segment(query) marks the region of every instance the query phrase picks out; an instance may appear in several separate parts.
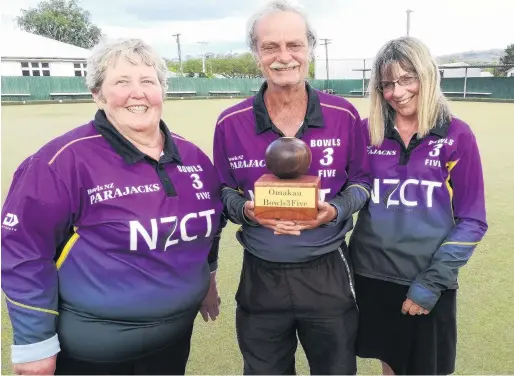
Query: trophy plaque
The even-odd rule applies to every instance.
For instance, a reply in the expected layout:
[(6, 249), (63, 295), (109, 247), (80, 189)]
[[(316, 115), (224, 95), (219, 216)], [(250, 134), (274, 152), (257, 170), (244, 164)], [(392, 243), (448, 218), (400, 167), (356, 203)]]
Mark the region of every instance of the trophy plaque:
[(321, 178), (317, 176), (305, 175), (310, 167), (312, 157), (311, 150), (305, 142), (295, 137), (281, 137), (270, 144), (267, 149), (265, 157), (266, 165), (271, 174), (264, 174), (254, 183), (254, 212), (257, 218), (262, 219), (299, 220), (312, 220), (317, 218), (320, 183)]

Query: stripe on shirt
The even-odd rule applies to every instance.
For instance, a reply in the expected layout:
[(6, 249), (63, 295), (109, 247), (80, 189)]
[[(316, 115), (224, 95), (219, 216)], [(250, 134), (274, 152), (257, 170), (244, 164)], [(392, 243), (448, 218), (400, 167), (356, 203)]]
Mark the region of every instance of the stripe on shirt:
[(173, 138), (183, 141), (190, 143), (188, 144), (196, 145), (193, 142), (182, 137), (172, 133), (171, 136)]
[(63, 152), (66, 148), (77, 142), (89, 139), (95, 138), (102, 137), (102, 135), (93, 135), (95, 136), (90, 136), (77, 139), (69, 142), (60, 149), (51, 159), (48, 163), (48, 165), (51, 165), (55, 160), (59, 154)]
[(219, 125), (222, 122), (229, 117), (230, 117), (236, 114), (247, 111), (248, 110), (253, 109), (253, 106), (249, 106), (249, 107), (239, 110), (233, 112), (226, 115), (221, 119), (219, 120), (217, 124)]
[(452, 245), (469, 246), (473, 246), (478, 245), (479, 242), (462, 242), (454, 241), (450, 241), (442, 244), (441, 246), (448, 245)]
[(451, 176), (451, 171), (457, 164), (459, 160), (455, 160), (457, 161), (450, 161), (446, 163), (446, 166), (448, 170), (448, 175), (445, 184), (448, 190), (450, 199), (450, 207), (454, 224), (455, 224), (455, 219), (453, 211), (453, 190), (450, 184)]
[(345, 189), (346, 190), (347, 190), (352, 187), (356, 187), (361, 189), (365, 191), (367, 197), (369, 198), (370, 196), (370, 192), (364, 187), (358, 184), (352, 184)]
[(76, 231), (70, 238), (65, 245), (56, 263), (57, 270), (59, 270), (67, 257), (72, 248), (80, 237), (80, 236)]
[(235, 189), (228, 186), (224, 186), (221, 190), (229, 189), (236, 192), (240, 193), (244, 193), (239, 189)]
[(23, 308), (36, 311), (53, 314), (55, 315), (59, 315), (60, 314), (56, 311), (50, 310), (48, 309), (31, 306), (21, 303), (15, 301), (11, 299), (6, 295), (6, 300), (15, 305)]
[(347, 112), (354, 120), (356, 119), (355, 115), (349, 110), (345, 108), (333, 105), (326, 104), (324, 103), (320, 103), (320, 105), (324, 107), (331, 108)]

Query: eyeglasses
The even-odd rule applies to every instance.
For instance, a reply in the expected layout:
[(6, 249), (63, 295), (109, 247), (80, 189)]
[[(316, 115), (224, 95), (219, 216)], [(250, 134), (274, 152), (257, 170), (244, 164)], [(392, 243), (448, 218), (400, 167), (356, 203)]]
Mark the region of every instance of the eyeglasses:
[(378, 90), (382, 92), (387, 92), (394, 91), (395, 87), (396, 82), (397, 83), (401, 86), (406, 86), (412, 84), (416, 79), (417, 81), (418, 77), (414, 75), (415, 76), (402, 76), (396, 80), (394, 81), (381, 81), (378, 86)]

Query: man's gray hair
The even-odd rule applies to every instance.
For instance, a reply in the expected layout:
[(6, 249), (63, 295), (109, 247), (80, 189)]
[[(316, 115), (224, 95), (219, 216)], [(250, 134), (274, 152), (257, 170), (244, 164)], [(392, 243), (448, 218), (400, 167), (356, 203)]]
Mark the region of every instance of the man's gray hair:
[(117, 59), (122, 57), (135, 65), (134, 55), (138, 56), (144, 64), (154, 67), (157, 73), (157, 76), (163, 91), (164, 97), (167, 89), (167, 81), (168, 69), (165, 62), (150, 45), (139, 39), (122, 38), (124, 39), (108, 40), (102, 41), (94, 47), (90, 56), (87, 61), (87, 69), (86, 84), (88, 89), (92, 92), (99, 92), (104, 81), (107, 68)]
[(304, 20), (306, 25), (308, 46), (310, 51), (310, 56), (313, 57), (317, 42), (317, 37), (309, 22), (308, 18), (301, 8), (292, 4), (286, 0), (276, 0), (270, 2), (263, 8), (253, 14), (250, 18), (247, 25), (247, 43), (254, 55), (258, 55), (257, 37), (256, 32), (257, 24), (264, 16), (278, 12), (292, 12), (301, 16)]

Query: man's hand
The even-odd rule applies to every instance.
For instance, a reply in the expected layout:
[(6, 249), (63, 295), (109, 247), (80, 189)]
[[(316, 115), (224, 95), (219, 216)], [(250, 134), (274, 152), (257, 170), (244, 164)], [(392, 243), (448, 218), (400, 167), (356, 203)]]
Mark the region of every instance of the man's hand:
[(202, 303), (200, 308), (200, 312), (205, 322), (209, 322), (209, 317), (214, 322), (219, 314), (219, 307), (221, 303), (221, 298), (219, 297), (216, 282), (216, 272), (212, 272), (210, 276), (210, 286), (207, 294)]
[(291, 229), (300, 232), (304, 230), (317, 228), (334, 220), (337, 216), (337, 209), (328, 203), (323, 201), (318, 201), (318, 214), (316, 219), (312, 220), (300, 221), (296, 221), (296, 225)]
[(292, 235), (300, 235), (300, 231), (296, 228), (297, 226), (295, 222), (289, 221), (280, 220), (272, 219), (259, 219), (255, 216), (254, 209), (254, 201), (246, 201), (244, 208), (244, 214), (249, 220), (257, 223), (274, 231), (275, 235), (283, 234)]
[(20, 375), (54, 375), (56, 367), (56, 360), (57, 354), (48, 358), (42, 359), (37, 361), (22, 363), (13, 364), (13, 370), (15, 374)]
[(412, 301), (412, 300), (407, 298), (404, 302), (401, 309), (402, 313), (402, 314), (419, 315), (423, 314), (426, 315), (430, 312), (417, 304)]

